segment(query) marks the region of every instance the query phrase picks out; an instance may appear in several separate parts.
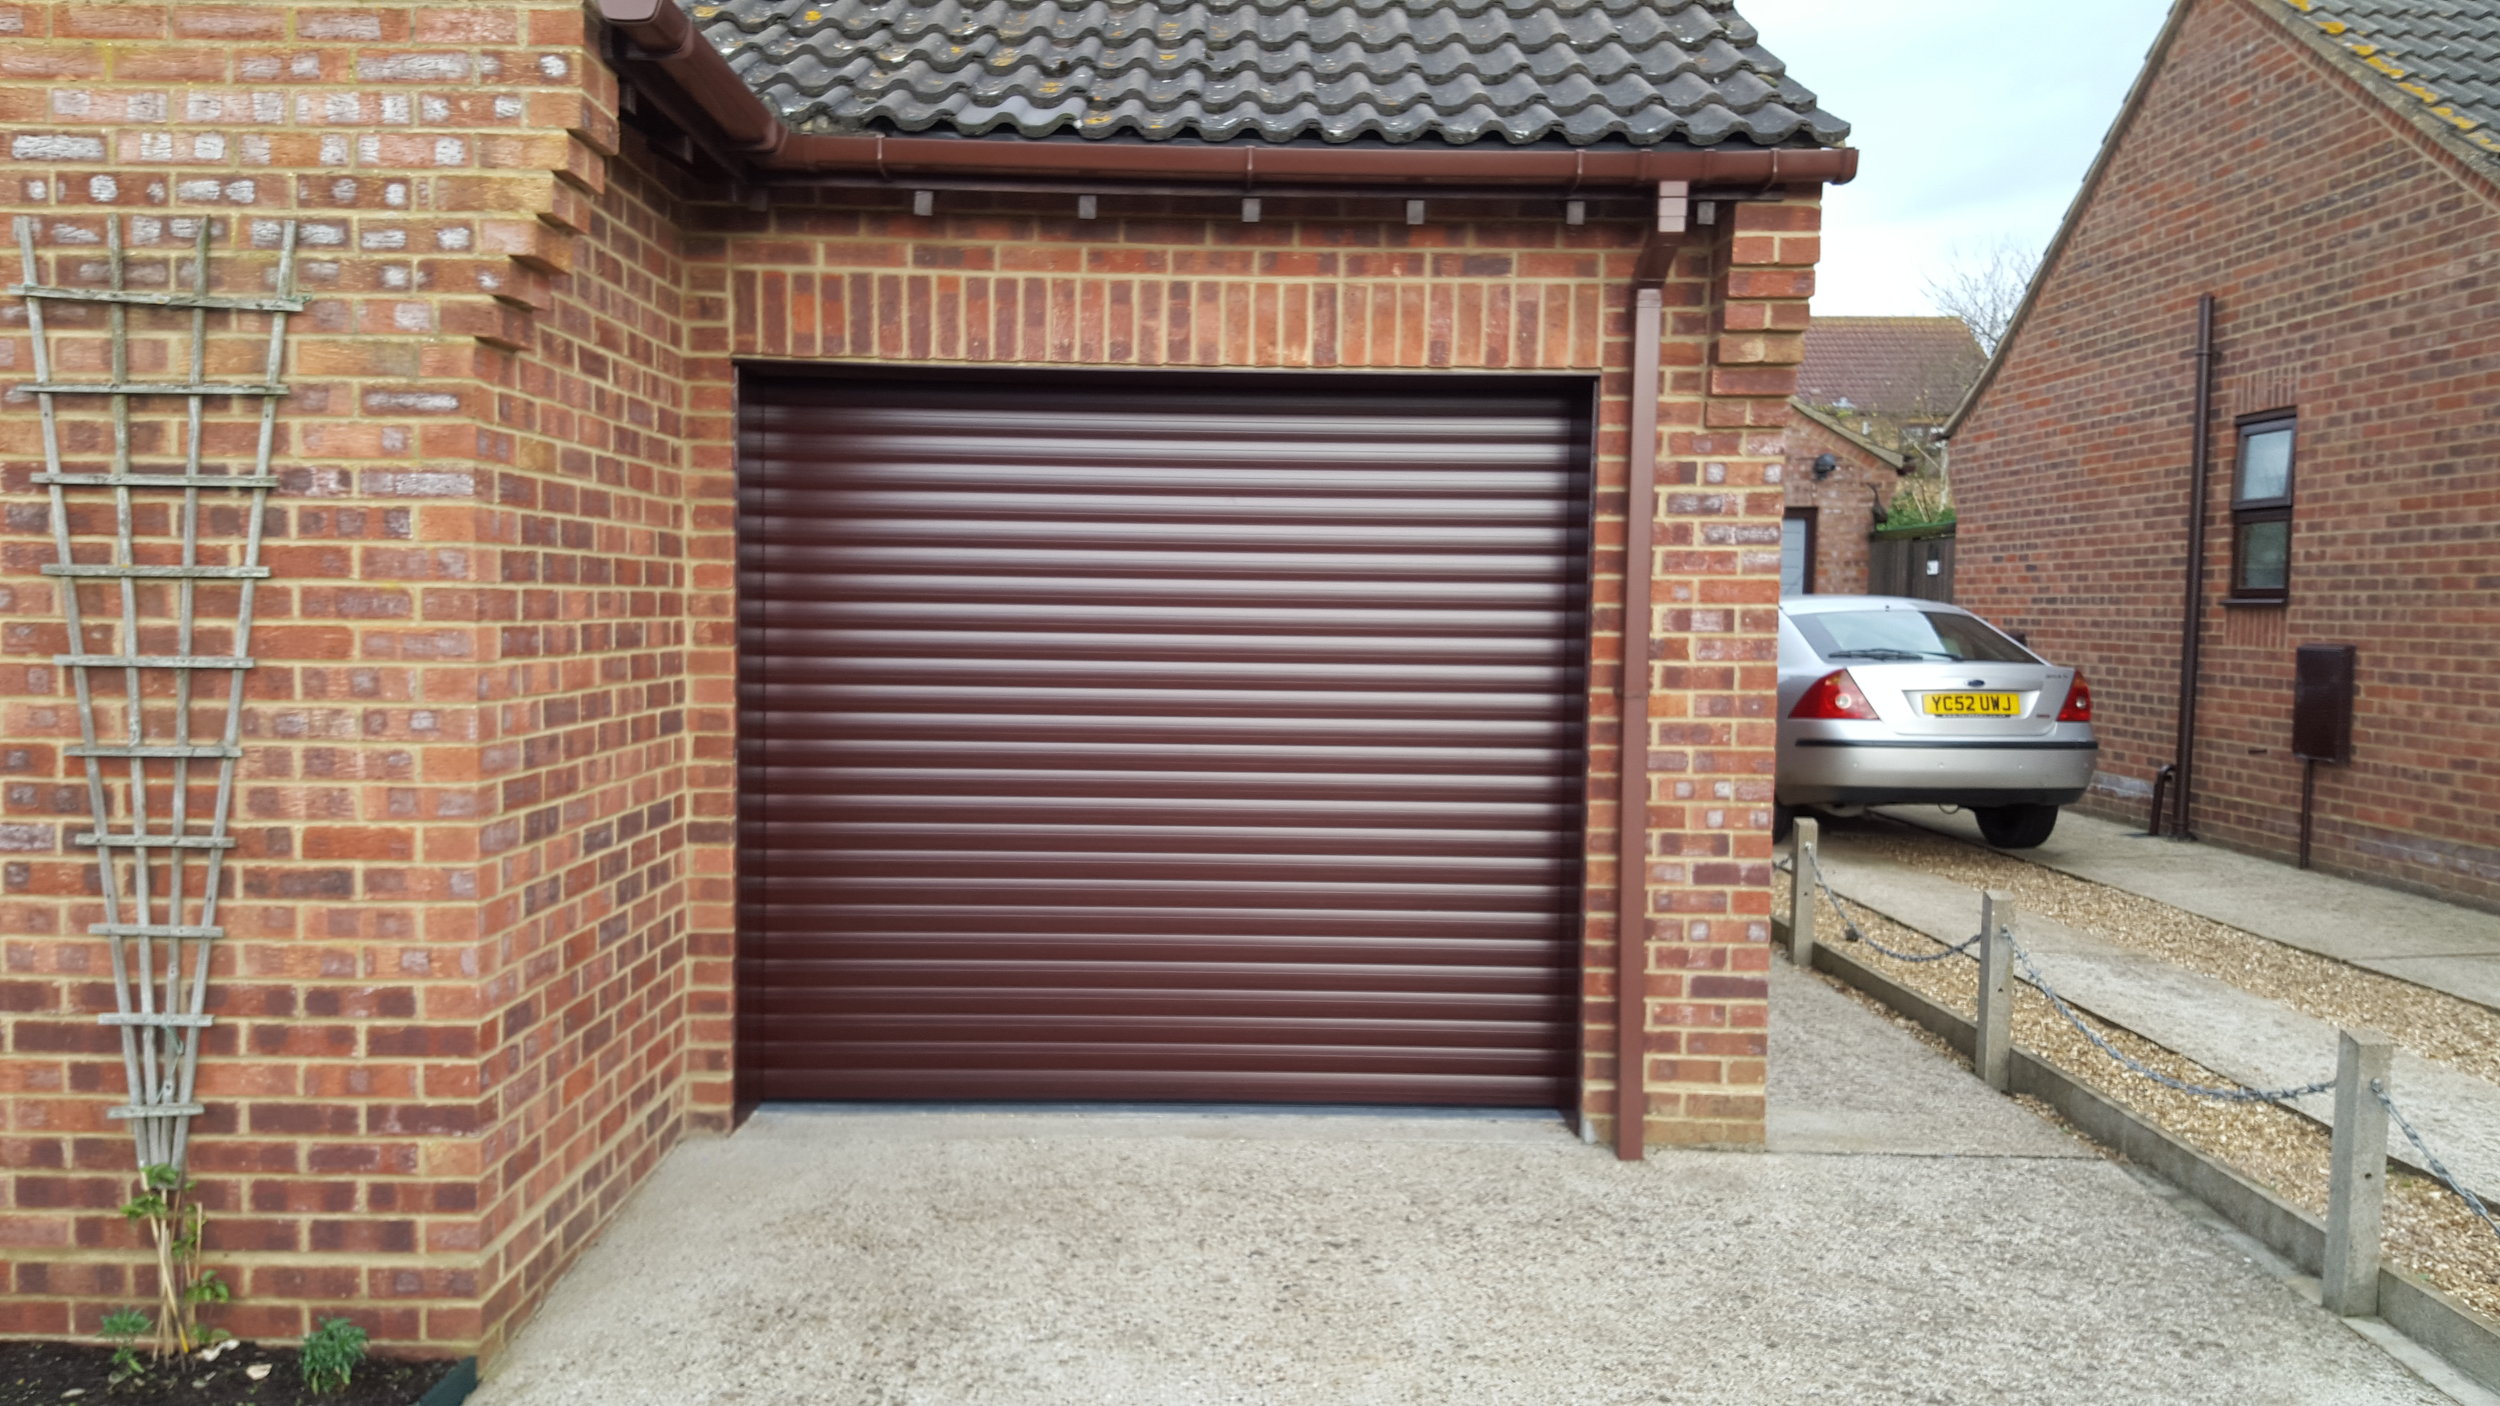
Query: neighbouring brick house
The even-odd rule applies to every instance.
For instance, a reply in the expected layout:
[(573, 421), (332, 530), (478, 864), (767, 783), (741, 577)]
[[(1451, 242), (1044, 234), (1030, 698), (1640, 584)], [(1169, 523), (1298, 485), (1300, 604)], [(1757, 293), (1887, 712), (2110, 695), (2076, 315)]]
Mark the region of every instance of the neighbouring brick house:
[[(0, 425), (0, 1334), (87, 1333), (145, 1288), (125, 1225), (131, 1122), (162, 1131), (194, 1094), (210, 1258), (236, 1283), (233, 1329), (287, 1337), (346, 1310), (386, 1343), (490, 1352), (675, 1142), (771, 1097), (1337, 1098), (1553, 1105), (1638, 1156), (1642, 1144), (1753, 1144), (1762, 1138), (1776, 577), (1787, 405), (1812, 290), (1821, 185), (1855, 168), (1844, 131), (1724, 3), (1264, 10), (1255, 25), (1182, 1), (1102, 10), (524, 1), (0, 5), (9, 211), (29, 218), (36, 299), (8, 298)], [(129, 1080), (110, 960), (144, 932), (211, 954), (196, 1090)], [(111, 923), (84, 831), (157, 838), (155, 855), (221, 854), (209, 774), (232, 764), (220, 908), (127, 908)], [(200, 673), (196, 739), (218, 735), (231, 676), (235, 744), (118, 742), (132, 670), (151, 739), (185, 716), (165, 675)], [(258, 563), (232, 487), (206, 492), (187, 555), (180, 480), (255, 481), (266, 422), (269, 485)], [(190, 358), (191, 312), (145, 301), (191, 288), (203, 219), (214, 296)], [(103, 381), (231, 387), (126, 400), (127, 456)], [(179, 849), (171, 753), (196, 766)], [(271, 311), (304, 295), (263, 370)]]
[(2092, 677), (2103, 749), (2092, 809), (2141, 823), (2161, 768), (2182, 777), (2179, 809), (2198, 837), (2285, 858), (2297, 852), (2304, 765), (2290, 745), (2295, 652), (2302, 645), (2356, 645), (2358, 688), (2351, 763), (2316, 768), (2315, 853), (2318, 866), (2495, 908), (2500, 901), (2500, 397), (2500, 0), (2184, 0), (2175, 9), (1988, 373), (1949, 431), (1961, 519), (1958, 599)]
[(1865, 594), (1869, 588), (1869, 532), (1879, 522), (1909, 466), (1904, 456), (1861, 433), (1851, 422), (1799, 399), (1795, 403), (1784, 473), (1783, 594)]

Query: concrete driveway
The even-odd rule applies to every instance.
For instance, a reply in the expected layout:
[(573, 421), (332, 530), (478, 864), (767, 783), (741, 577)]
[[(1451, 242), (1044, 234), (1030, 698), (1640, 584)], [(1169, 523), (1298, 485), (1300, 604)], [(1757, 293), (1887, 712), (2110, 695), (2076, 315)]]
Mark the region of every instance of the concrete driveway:
[(1782, 968), (1775, 982), (1773, 1152), (1662, 1154), (1628, 1167), (1543, 1118), (1101, 1112), (766, 1111), (733, 1137), (676, 1150), (494, 1368), (475, 1406), (684, 1406), (688, 1403), (1166, 1404), (1613, 1403), (2439, 1403), (2447, 1398), (2096, 1156), (1836, 992)]

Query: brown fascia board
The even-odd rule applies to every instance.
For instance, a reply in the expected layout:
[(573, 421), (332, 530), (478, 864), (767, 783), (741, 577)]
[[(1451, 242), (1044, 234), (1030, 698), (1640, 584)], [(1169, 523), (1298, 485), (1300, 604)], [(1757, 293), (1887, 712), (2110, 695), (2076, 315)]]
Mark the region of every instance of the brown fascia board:
[(636, 49), (630, 59), (653, 67), (716, 126), (725, 148), (760, 174), (845, 173), (907, 182), (911, 178), (1037, 178), (1076, 181), (1202, 181), (1248, 187), (1252, 182), (1283, 181), (1336, 184), (1629, 188), (1672, 182), (1758, 188), (1851, 181), (1860, 155), (1855, 148), (1624, 150), (1348, 147), (1317, 145), (1176, 145), (1078, 140), (815, 135), (794, 132), (755, 94), (672, 0), (597, 0), (600, 16)]

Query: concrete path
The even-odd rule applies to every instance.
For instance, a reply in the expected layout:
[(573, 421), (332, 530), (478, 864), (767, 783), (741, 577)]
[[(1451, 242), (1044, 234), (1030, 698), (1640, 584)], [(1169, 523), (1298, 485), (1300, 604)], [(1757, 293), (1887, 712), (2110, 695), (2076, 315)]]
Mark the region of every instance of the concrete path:
[[(2147, 837), (2137, 830), (2067, 810), (2047, 844), (2013, 856), (2151, 899), (2281, 943), (2500, 1009), (2500, 916), (2214, 847)], [(1969, 814), (1930, 807), (1899, 807), (1880, 810), (1883, 815), (1979, 843), (1978, 831)]]
[(1942, 1057), (1903, 1058), (1904, 1033), (1831, 986), (1776, 965), (1771, 1034), (1768, 1145), (1774, 1153), (2097, 1158), (2096, 1151), (2005, 1098), (1972, 1097), (1974, 1081), (1963, 1063)]
[[(2253, 1088), (2295, 1087), (2334, 1076), (2339, 1034), (2333, 1025), (2207, 976), (2117, 945), (2038, 915), (2020, 915), (2017, 930), (2047, 979), (2070, 1003)], [(2480, 1193), (2500, 1196), (2500, 1086), (2399, 1050), (2390, 1082), (2395, 1100), (2454, 1173)], [(1842, 897), (1924, 933), (1958, 942), (1978, 929), (1979, 891), (1895, 863), (1870, 850), (1862, 835), (1837, 827), (1825, 832), (1822, 863), (1828, 883)], [(2333, 1095), (2319, 1094), (2295, 1102), (2301, 1111), (2331, 1126)], [(2419, 1168), (2419, 1156), (2397, 1136), (2390, 1154)]]
[(2089, 1156), (1897, 1029), (1808, 976), (1774, 974), (1776, 1138), (1784, 1152), (1662, 1154), (1630, 1167), (1538, 1117), (1060, 1112), (763, 1111), (734, 1137), (684, 1145), (668, 1158), (490, 1372), (474, 1406), (692, 1406), (701, 1403), (878, 1403), (882, 1406), (1388, 1406), (1613, 1406), (1617, 1403), (2268, 1403), (2272, 1406), (2432, 1406), (2450, 1400), (2105, 1160)]

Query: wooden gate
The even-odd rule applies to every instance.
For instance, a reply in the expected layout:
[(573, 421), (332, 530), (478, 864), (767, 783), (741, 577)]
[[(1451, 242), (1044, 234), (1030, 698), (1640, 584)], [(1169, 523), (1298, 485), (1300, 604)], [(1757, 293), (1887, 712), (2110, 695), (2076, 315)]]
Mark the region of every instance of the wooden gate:
[(1869, 590), (1872, 594), (1902, 596), (1945, 602), (1954, 600), (1955, 528), (1948, 522), (1889, 532), (1880, 530), (1869, 535)]

